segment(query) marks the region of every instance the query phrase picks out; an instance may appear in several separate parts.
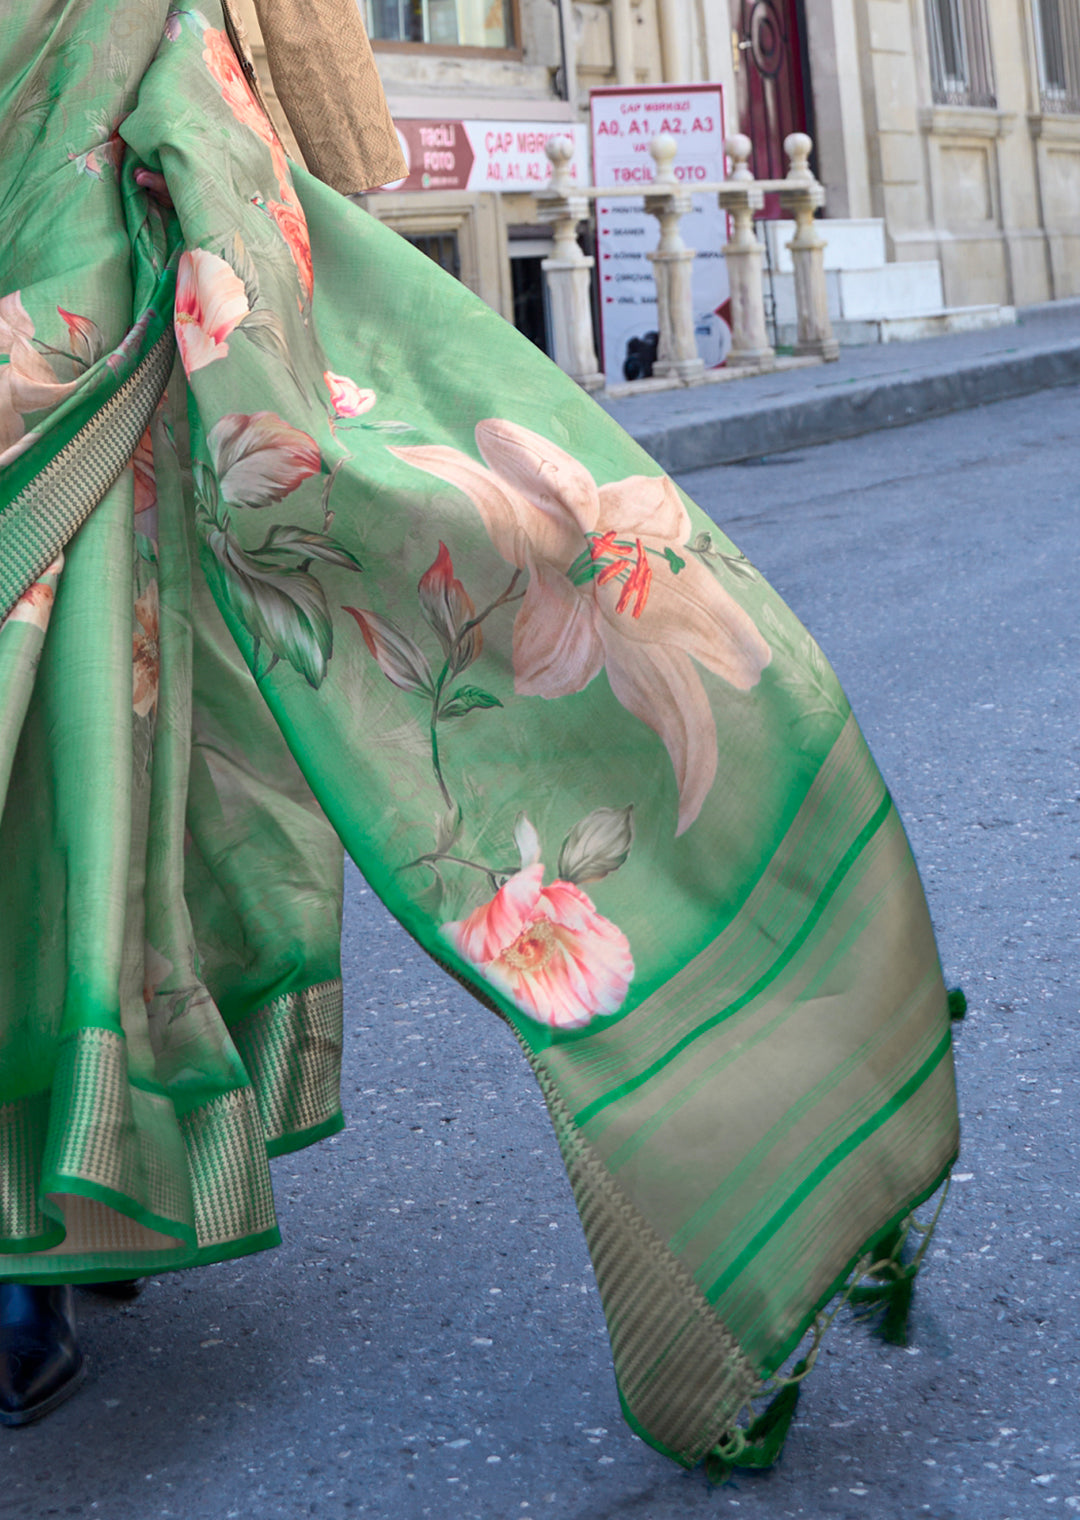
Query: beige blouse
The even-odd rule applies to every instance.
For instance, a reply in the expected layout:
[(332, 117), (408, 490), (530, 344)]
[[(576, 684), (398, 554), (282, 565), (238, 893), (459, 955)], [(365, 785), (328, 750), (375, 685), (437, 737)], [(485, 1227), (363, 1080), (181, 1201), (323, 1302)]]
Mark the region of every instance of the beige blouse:
[[(357, 0), (254, 0), (274, 88), (307, 166), (321, 180), (343, 193), (359, 192), (402, 178), (407, 171), (380, 81), (370, 44), (360, 17)], [(249, 84), (271, 115), (259, 86), (237, 0), (223, 0), (226, 25)]]

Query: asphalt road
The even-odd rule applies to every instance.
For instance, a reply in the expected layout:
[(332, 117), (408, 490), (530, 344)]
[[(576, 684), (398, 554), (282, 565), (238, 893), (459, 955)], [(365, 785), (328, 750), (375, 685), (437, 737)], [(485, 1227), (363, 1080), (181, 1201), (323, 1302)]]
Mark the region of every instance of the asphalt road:
[(274, 1163), (285, 1247), (257, 1258), (159, 1279), (127, 1310), (81, 1295), (84, 1339), (94, 1365), (82, 1393), (41, 1425), (0, 1438), (0, 1515), (5, 1520), (74, 1515), (116, 1520), (263, 1520), (368, 1516), (384, 1520), (677, 1520), (729, 1515), (746, 1520), (1015, 1520), (1080, 1512), (1080, 1410), (1077, 964), (1078, 754), (1080, 393), (1061, 390), (857, 440), (686, 478), (685, 484), (786, 596), (833, 658), (904, 815), (927, 884), (948, 977), (966, 986), (972, 1009), (956, 1035), (965, 1129), (962, 1162), (917, 1298), (911, 1346), (898, 1352), (846, 1318), (836, 1325), (807, 1389), (781, 1465), (714, 1491), (649, 1450), (621, 1422), (591, 1270), (547, 1118), (527, 1070), (505, 1029), (420, 956), (351, 873), (345, 942), (348, 1130), (331, 1142)]

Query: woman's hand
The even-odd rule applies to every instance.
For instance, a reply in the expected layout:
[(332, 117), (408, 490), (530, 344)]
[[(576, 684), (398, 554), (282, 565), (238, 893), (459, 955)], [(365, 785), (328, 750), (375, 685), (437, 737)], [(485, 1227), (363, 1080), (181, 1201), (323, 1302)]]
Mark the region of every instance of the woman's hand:
[(169, 194), (164, 176), (144, 168), (135, 169), (134, 178), (136, 183), (141, 187), (163, 208), (167, 210), (173, 210), (173, 203)]

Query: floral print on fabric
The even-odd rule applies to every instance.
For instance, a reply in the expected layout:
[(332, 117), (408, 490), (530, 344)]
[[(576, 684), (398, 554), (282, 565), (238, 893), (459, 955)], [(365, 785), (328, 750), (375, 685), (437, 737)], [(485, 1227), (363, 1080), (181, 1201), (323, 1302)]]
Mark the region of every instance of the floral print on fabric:
[(446, 873), (482, 873), (495, 894), (463, 919), (445, 923), (440, 931), (463, 959), (531, 1019), (558, 1029), (576, 1029), (622, 1008), (635, 970), (627, 936), (612, 922), (601, 915), (580, 885), (603, 880), (626, 864), (633, 840), (633, 808), (598, 808), (577, 823), (564, 840), (558, 858), (557, 879), (545, 888), (540, 839), (532, 823), (521, 814), (514, 833), (521, 869), (490, 864), (467, 853), (465, 810), (448, 788), (439, 738), (447, 723), (503, 706), (498, 698), (480, 686), (457, 679), (480, 658), (484, 648), (483, 624), (496, 609), (522, 599), (516, 588), (522, 572), (516, 569), (503, 593), (479, 612), (455, 571), (449, 548), (440, 540), (436, 557), (418, 581), (417, 593), (421, 614), (438, 642), (443, 664), (432, 664), (420, 643), (394, 620), (370, 609), (344, 608), (354, 619), (369, 653), (389, 683), (427, 704), (432, 768), (446, 811), (437, 824), (434, 848), (401, 867), (405, 872), (423, 868), (432, 873), (440, 898)]
[(225, 31), (207, 27), (203, 33), (203, 59), (237, 122), (253, 131), (269, 149), (281, 200), (253, 197), (253, 202), (273, 220), (286, 243), (308, 302), (313, 295), (314, 281), (310, 241), (306, 220), (293, 188), (284, 149), (272, 125), (251, 89)]
[(160, 654), (159, 596), (157, 580), (151, 580), (135, 603), (135, 627), (133, 635), (133, 709), (136, 715), (147, 718), (156, 707), (158, 698)]
[(254, 203), (270, 216), (284, 239), (297, 270), (297, 275), (309, 303), (314, 290), (314, 275), (309, 233), (304, 213), (298, 204), (293, 201), (264, 201), (256, 196)]
[(10, 623), (29, 623), (44, 633), (50, 620), (55, 598), (56, 583), (64, 564), (64, 557), (62, 552), (37, 581), (27, 589), (15, 604), (5, 619), (0, 620), (0, 629)]
[(670, 755), (679, 789), (679, 835), (695, 821), (715, 778), (717, 763), (716, 721), (695, 662), (743, 692), (754, 688), (771, 657), (770, 648), (749, 616), (688, 549), (692, 522), (673, 485), (666, 477), (631, 476), (599, 487), (583, 465), (548, 439), (503, 419), (479, 422), (474, 432), (483, 465), (459, 450), (443, 446), (394, 448), (396, 456), (462, 490), (472, 500), (499, 555), (530, 577), (514, 626), (513, 663), (517, 693), (554, 699), (584, 689), (604, 667), (616, 699), (658, 734)]
[[(324, 587), (309, 568), (315, 562), (359, 572), (359, 560), (327, 534), (289, 523), (273, 523), (259, 546), (245, 549), (234, 530), (232, 510), (261, 509), (280, 502), (325, 468), (320, 448), (311, 436), (272, 412), (250, 414), (228, 413), (221, 418), (206, 436), (213, 469), (197, 461), (194, 467), (197, 523), (220, 574), (222, 596), (253, 639), (253, 668), (258, 679), (283, 659), (316, 688), (324, 681), (333, 648), (333, 625)], [(264, 668), (260, 663), (263, 652), (270, 658)]]
[[(91, 319), (56, 308), (68, 336), (68, 350), (48, 343), (36, 336), (35, 325), (24, 306), (18, 289), (0, 298), (0, 355), (8, 355), (8, 362), (0, 366), (0, 466), (9, 462), (32, 440), (23, 418), (30, 413), (52, 409), (75, 390), (83, 374), (102, 356), (101, 332)], [(53, 361), (74, 372), (71, 380), (61, 380)]]
[(269, 146), (277, 140), (272, 126), (251, 90), (226, 32), (207, 26), (203, 33), (203, 59), (221, 90), (222, 97), (238, 122), (252, 130)]
[(175, 329), (178, 347), (185, 372), (189, 375), (211, 363), (226, 357), (229, 351), (228, 337), (251, 312), (243, 282), (225, 260), (204, 249), (194, 249), (181, 254), (177, 275), (175, 310)]
[(445, 925), (442, 931), (461, 956), (475, 966), (488, 982), (533, 1020), (563, 1029), (582, 1028), (598, 1015), (615, 1013), (623, 1005), (634, 969), (628, 940), (615, 925), (598, 913), (588, 896), (573, 884), (558, 880), (543, 887), (544, 866), (537, 862), (511, 877), (491, 901), (476, 909), (465, 921)]
[(498, 608), (521, 597), (523, 593), (514, 591), (521, 572), (515, 572), (505, 591), (479, 614), (460, 580), (455, 577), (452, 560), (445, 544), (440, 541), (438, 556), (420, 578), (417, 589), (421, 613), (437, 637), (443, 659), (437, 676), (421, 645), (392, 619), (368, 609), (342, 608), (355, 619), (368, 650), (388, 680), (402, 690), (417, 695), (429, 704), (429, 725), (432, 766), (445, 806), (452, 811), (458, 807), (446, 784), (441, 761), (439, 727), (448, 720), (462, 718), (473, 711), (501, 707), (498, 697), (474, 684), (453, 685), (455, 678), (477, 659), (483, 646), (481, 624)]
[(323, 378), (330, 392), (331, 405), (336, 419), (359, 417), (371, 409), (376, 403), (376, 394), (373, 390), (360, 387), (351, 378), (328, 371), (324, 372)]
[(461, 957), (475, 967), (488, 983), (533, 1020), (559, 1030), (582, 1029), (598, 1017), (616, 1014), (624, 1003), (636, 969), (626, 935), (598, 911), (579, 883), (600, 880), (620, 868), (629, 856), (633, 835), (632, 808), (596, 810), (572, 829), (560, 850), (557, 879), (545, 888), (540, 839), (528, 817), (520, 815), (513, 833), (521, 868), (511, 873), (494, 871), (442, 849), (421, 862), (437, 870), (436, 860), (485, 870), (496, 889), (493, 897), (460, 921), (443, 924), (441, 932)]

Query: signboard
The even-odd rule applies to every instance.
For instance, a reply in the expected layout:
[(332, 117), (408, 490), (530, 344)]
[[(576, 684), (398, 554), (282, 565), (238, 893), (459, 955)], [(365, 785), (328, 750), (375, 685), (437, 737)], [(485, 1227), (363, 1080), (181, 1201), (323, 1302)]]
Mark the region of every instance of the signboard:
[(588, 184), (587, 134), (584, 125), (565, 122), (400, 119), (394, 124), (409, 171), (407, 177), (381, 188), (385, 191), (409, 192), (435, 190), (523, 192), (541, 190), (551, 178), (551, 164), (545, 153), (546, 142), (555, 135), (573, 138), (576, 153), (571, 164), (571, 178), (582, 184)]
[[(656, 167), (647, 147), (652, 137), (666, 131), (676, 138), (679, 146), (673, 169), (679, 181), (690, 190), (696, 182), (719, 181), (725, 177), (722, 85), (717, 84), (667, 85), (630, 88), (603, 88), (591, 90), (590, 105), (594, 183), (598, 186), (650, 185)], [(609, 384), (642, 377), (658, 322), (652, 268), (646, 256), (659, 242), (659, 224), (637, 196), (597, 200), (597, 274), (600, 300), (603, 368)], [(693, 301), (698, 350), (708, 367), (722, 365), (732, 341), (726, 317), (729, 288), (722, 248), (727, 239), (727, 218), (712, 194), (694, 197), (694, 210), (681, 220), (683, 242), (698, 253), (693, 266)]]

